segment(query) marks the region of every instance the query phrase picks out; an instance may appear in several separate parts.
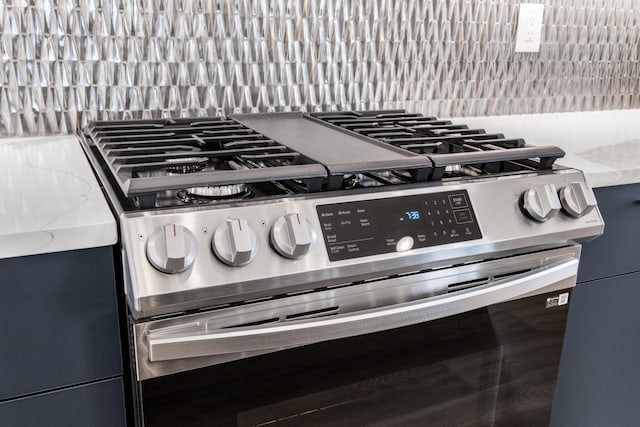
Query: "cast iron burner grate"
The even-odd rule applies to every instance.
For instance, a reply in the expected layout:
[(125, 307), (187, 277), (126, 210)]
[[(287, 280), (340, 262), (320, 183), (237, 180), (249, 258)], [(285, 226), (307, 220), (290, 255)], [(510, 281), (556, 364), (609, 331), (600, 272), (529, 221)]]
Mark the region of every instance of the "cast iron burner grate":
[[(227, 200), (236, 196), (242, 198), (258, 193), (267, 194), (285, 194), (289, 192), (310, 192), (319, 191), (326, 180), (327, 172), (323, 166), (303, 155), (231, 119), (217, 118), (196, 119), (144, 120), (128, 121), (99, 121), (90, 123), (83, 131), (82, 135), (93, 143), (118, 185), (124, 197), (135, 202), (140, 209), (172, 205), (171, 198), (179, 199), (184, 203), (204, 203), (216, 200)], [(259, 190), (255, 191), (247, 187), (255, 183)]]
[(477, 176), (499, 173), (550, 169), (557, 158), (564, 157), (564, 152), (556, 147), (536, 147), (528, 146), (523, 139), (510, 139), (501, 134), (488, 134), (482, 129), (469, 129), (466, 125), (454, 124), (450, 121), (399, 110), (357, 111), (311, 113), (312, 117), (341, 128), (399, 148), (429, 157), (434, 165), (430, 180), (437, 180), (444, 177)]

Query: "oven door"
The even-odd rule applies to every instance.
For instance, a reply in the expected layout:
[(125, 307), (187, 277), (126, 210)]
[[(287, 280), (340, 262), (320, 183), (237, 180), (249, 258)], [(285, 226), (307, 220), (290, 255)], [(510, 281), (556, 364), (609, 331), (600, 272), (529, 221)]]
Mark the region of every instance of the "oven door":
[(239, 426), (272, 425), (311, 426), (346, 425), (544, 425), (548, 423), (564, 333), (570, 288), (575, 282), (580, 249), (579, 245), (525, 255), (406, 275), (187, 316), (132, 325), (136, 342), (137, 398), (137, 423), (147, 425), (222, 425)]

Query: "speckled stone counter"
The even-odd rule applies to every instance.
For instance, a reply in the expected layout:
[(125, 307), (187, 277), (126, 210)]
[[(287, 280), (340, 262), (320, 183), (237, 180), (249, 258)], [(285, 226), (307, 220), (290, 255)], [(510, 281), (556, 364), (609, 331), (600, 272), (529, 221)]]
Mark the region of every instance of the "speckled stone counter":
[(477, 117), (467, 117), (451, 120), (474, 127), (481, 127), (490, 132), (502, 133), (507, 137), (522, 137), (529, 145), (555, 145), (566, 151), (566, 156), (556, 162), (561, 165), (581, 169), (592, 187), (600, 187), (636, 183), (640, 183), (640, 109), (621, 110), (523, 115)]
[(111, 245), (117, 241), (117, 230), (116, 223), (75, 135), (64, 136), (0, 139), (0, 258), (5, 258)]

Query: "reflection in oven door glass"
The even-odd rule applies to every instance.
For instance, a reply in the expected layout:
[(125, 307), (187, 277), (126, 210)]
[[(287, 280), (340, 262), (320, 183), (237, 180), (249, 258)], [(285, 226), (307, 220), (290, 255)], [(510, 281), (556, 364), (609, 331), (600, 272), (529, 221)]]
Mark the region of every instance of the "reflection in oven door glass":
[(360, 426), (548, 426), (564, 331), (568, 305), (545, 308), (549, 294), (504, 303), (443, 319), (394, 330), (311, 345), (178, 374), (143, 381), (141, 387), (146, 425), (155, 426)]

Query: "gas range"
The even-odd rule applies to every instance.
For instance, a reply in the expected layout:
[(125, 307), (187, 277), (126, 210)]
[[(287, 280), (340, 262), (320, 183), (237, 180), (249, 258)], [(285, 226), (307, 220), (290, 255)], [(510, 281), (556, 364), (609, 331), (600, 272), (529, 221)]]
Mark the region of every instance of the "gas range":
[(530, 147), (521, 139), (513, 139), (431, 117), (394, 110), (323, 113), (273, 113), (212, 118), (93, 122), (80, 132), (81, 140), (119, 218), (126, 294), (131, 316), (135, 319), (174, 316), (206, 309), (280, 298), (400, 274), (503, 257), (539, 249), (554, 247), (599, 234), (602, 224), (593, 194), (580, 171), (559, 167), (553, 162), (565, 154), (557, 147)]
[[(542, 346), (553, 372), (558, 363), (570, 290), (575, 285), (582, 242), (602, 234), (603, 224), (594, 195), (580, 171), (556, 165), (563, 152), (558, 147), (532, 147), (522, 141), (437, 119), (395, 110), (327, 113), (281, 113), (231, 116), (224, 118), (177, 119), (90, 123), (79, 137), (119, 221), (121, 263), (115, 274), (124, 293), (136, 425), (202, 424), (214, 419), (249, 425), (321, 415), (336, 407), (340, 417), (364, 412), (380, 423), (386, 417), (371, 411), (380, 406), (404, 407), (403, 389), (419, 398), (419, 415), (425, 407), (424, 391), (447, 395), (437, 383), (424, 389), (414, 385), (415, 373), (431, 378), (457, 364), (429, 365), (451, 350), (465, 361), (469, 354), (487, 355), (485, 345), (503, 337), (491, 359), (499, 366), (532, 366), (528, 372), (538, 372), (538, 356), (506, 353), (502, 348)], [(399, 404), (373, 403), (363, 406), (362, 386), (343, 386), (356, 392), (345, 397), (329, 384), (343, 384), (354, 371), (365, 387), (380, 383)], [(522, 387), (552, 390), (555, 379), (535, 374)], [(493, 394), (512, 372), (477, 386)], [(483, 362), (474, 375), (485, 378), (492, 365)], [(411, 384), (391, 382), (379, 378), (406, 378), (411, 371)], [(301, 378), (297, 385), (282, 381), (283, 374)], [(387, 377), (390, 362), (401, 362), (398, 371)], [(452, 397), (457, 402), (467, 398), (470, 383), (464, 382), (463, 397)], [(490, 396), (497, 409), (509, 404)], [(540, 408), (544, 420), (551, 397)]]

